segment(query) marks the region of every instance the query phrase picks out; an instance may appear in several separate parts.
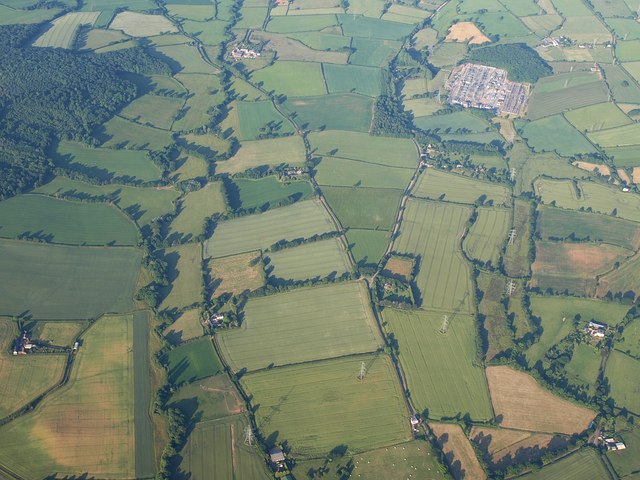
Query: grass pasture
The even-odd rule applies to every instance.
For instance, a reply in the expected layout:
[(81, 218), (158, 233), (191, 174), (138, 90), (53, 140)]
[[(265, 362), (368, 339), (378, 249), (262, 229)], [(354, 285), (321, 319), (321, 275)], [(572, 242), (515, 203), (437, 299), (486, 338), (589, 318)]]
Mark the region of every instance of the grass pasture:
[(451, 312), (470, 313), (472, 288), (469, 268), (460, 251), (460, 239), (471, 212), (470, 207), (411, 199), (407, 203), (402, 224), (400, 226), (400, 234), (395, 243), (394, 249), (399, 252), (420, 255), (421, 261), (415, 282), (422, 296), (420, 303), (423, 307)]
[(41, 195), (20, 195), (6, 200), (0, 203), (0, 237), (9, 238), (23, 237), (40, 240), (49, 243), (56, 243), (74, 245), (135, 245), (138, 241), (138, 235), (135, 224), (115, 208), (106, 204), (79, 202), (57, 199)]
[(410, 34), (413, 28), (413, 25), (356, 15), (346, 14), (339, 14), (337, 17), (342, 27), (343, 35), (353, 37), (374, 38), (384, 40), (401, 40)]
[(191, 73), (189, 74), (178, 74), (174, 77), (189, 91), (189, 96), (186, 100), (184, 106), (173, 122), (172, 127), (173, 131), (191, 131), (206, 125), (210, 120), (209, 110), (223, 101), (224, 96), (220, 79), (217, 75)]
[(441, 448), (449, 467), (449, 471), (455, 479), (471, 478), (479, 480), (483, 480), (487, 478), (483, 469), (477, 458), (472, 446), (461, 427), (457, 424), (433, 423), (429, 423), (429, 426), (433, 432), (437, 441)]
[(632, 168), (640, 165), (640, 146), (630, 146), (628, 147), (620, 147), (606, 148), (605, 151), (606, 155), (611, 158), (616, 166), (621, 168), (628, 167)]
[(105, 312), (128, 311), (133, 307), (133, 293), (141, 262), (141, 252), (133, 248), (72, 247), (6, 240), (0, 240), (0, 289), (4, 292), (0, 299), (0, 314), (17, 315), (27, 310), (35, 317), (46, 319), (63, 319), (94, 318)]
[(213, 67), (204, 62), (198, 53), (197, 49), (186, 44), (178, 44), (176, 45), (167, 45), (156, 47), (156, 50), (173, 61), (171, 67), (174, 73), (194, 73), (209, 74), (217, 72)]
[(299, 281), (316, 278), (322, 278), (332, 275), (339, 277), (346, 272), (350, 271), (350, 263), (340, 241), (332, 238), (270, 253), (268, 257), (270, 261), (267, 267), (270, 271), (269, 275), (278, 281), (278, 279)]
[(588, 135), (589, 139), (594, 143), (604, 148), (611, 147), (621, 147), (625, 146), (638, 145), (639, 141), (638, 138), (640, 134), (640, 124), (634, 123), (631, 124), (590, 133)]
[(488, 361), (492, 360), (496, 355), (513, 347), (513, 332), (507, 320), (507, 313), (502, 301), (506, 286), (506, 278), (500, 275), (486, 273), (481, 271), (476, 280), (478, 290), (482, 291), (482, 296), (478, 305), (479, 320), (485, 333), (486, 339), (486, 345), (485, 356)]
[(622, 337), (615, 343), (615, 348), (635, 358), (640, 358), (640, 320), (635, 319), (625, 325)]
[(58, 8), (46, 9), (24, 10), (12, 8), (3, 4), (0, 7), (0, 25), (21, 24), (38, 24), (51, 19), (63, 11)]
[(483, 204), (498, 205), (507, 203), (510, 197), (509, 188), (495, 183), (486, 182), (432, 168), (429, 168), (420, 178), (413, 191), (413, 196), (435, 200), (442, 200), (451, 202), (472, 204), (477, 202)]
[(602, 359), (602, 354), (598, 349), (590, 345), (582, 343), (582, 344), (575, 345), (571, 360), (566, 366), (566, 371), (571, 382), (575, 384), (584, 384), (590, 387), (590, 393), (594, 393), (600, 366)]
[(343, 93), (357, 93), (368, 96), (373, 97), (380, 95), (382, 87), (383, 77), (382, 69), (371, 67), (355, 65), (346, 65), (324, 64), (322, 67), (328, 91), (332, 94)]
[(128, 11), (122, 11), (116, 15), (110, 23), (109, 28), (115, 30), (121, 30), (128, 35), (135, 37), (148, 37), (158, 35), (165, 33), (178, 33), (177, 27), (162, 15), (154, 15)]
[(233, 179), (233, 183), (225, 186), (232, 208), (237, 209), (241, 208), (246, 209), (258, 208), (261, 210), (266, 210), (282, 201), (289, 199), (304, 200), (312, 196), (313, 192), (312, 185), (306, 180), (297, 180), (281, 181), (275, 176), (268, 176), (257, 179), (253, 179), (237, 178)]
[(217, 297), (225, 293), (231, 293), (235, 295), (256, 290), (264, 285), (264, 273), (262, 259), (259, 251), (253, 251), (214, 259), (209, 262), (210, 276), (210, 287), (212, 290), (212, 296)]
[(413, 170), (406, 168), (393, 168), (367, 162), (326, 156), (321, 161), (316, 167), (315, 179), (318, 184), (323, 185), (350, 187), (356, 187), (389, 188), (401, 189), (406, 188), (414, 172)]
[(202, 301), (203, 284), (202, 273), (202, 263), (201, 248), (200, 244), (192, 243), (169, 248), (164, 251), (164, 259), (168, 265), (168, 274), (170, 285), (163, 288), (162, 294), (164, 298), (159, 308), (163, 310), (170, 309), (179, 309), (193, 305)]
[[(252, 81), (256, 84), (263, 87), (267, 92), (272, 91), (279, 95), (283, 94), (289, 97), (323, 95), (327, 93), (322, 70), (322, 65), (318, 63), (294, 61), (279, 61), (274, 64), (257, 71), (252, 74)], [(292, 78), (291, 72), (296, 72)]]
[(217, 155), (226, 153), (230, 150), (231, 144), (229, 140), (221, 138), (221, 137), (213, 133), (198, 134), (196, 133), (187, 133), (178, 137), (178, 142), (187, 149), (194, 152), (201, 157), (201, 160), (205, 161), (208, 166), (210, 163), (210, 157), (214, 157)]
[(351, 43), (351, 48), (356, 50), (349, 56), (349, 63), (353, 65), (358, 65), (376, 67), (384, 67), (390, 59), (400, 48), (400, 43), (395, 41), (385, 40), (366, 39), (362, 38), (354, 37)]
[(525, 124), (520, 133), (532, 149), (537, 152), (554, 151), (560, 155), (567, 156), (571, 156), (577, 154), (581, 154), (595, 153), (596, 151), (589, 141), (579, 132), (561, 115), (555, 115), (533, 121)]
[(599, 278), (596, 294), (599, 297), (605, 297), (610, 291), (613, 295), (619, 293), (632, 298), (636, 297), (640, 292), (640, 273), (639, 266), (640, 258), (637, 254), (630, 259), (622, 264), (619, 268), (615, 268), (610, 272)]
[(242, 142), (241, 146), (237, 153), (228, 160), (222, 161), (216, 163), (216, 173), (227, 173), (231, 174), (243, 172), (249, 169), (266, 166), (273, 167), (284, 164), (293, 165), (300, 165), (304, 163), (305, 159), (305, 152), (303, 140), (298, 135), (284, 137)]
[(222, 372), (223, 368), (214, 349), (211, 339), (207, 337), (187, 342), (167, 352), (163, 360), (168, 366), (169, 381), (175, 385), (180, 385), (184, 383), (190, 383)]
[(347, 239), (351, 253), (355, 261), (358, 266), (369, 265), (377, 265), (382, 258), (389, 242), (389, 233), (385, 231), (381, 231), (362, 229), (349, 229), (346, 234)]
[[(295, 122), (302, 128), (306, 130), (318, 130), (322, 129), (335, 130), (350, 130), (360, 132), (368, 132), (372, 121), (373, 103), (372, 99), (363, 95), (347, 93), (309, 97), (300, 97), (293, 99), (288, 99), (284, 104), (284, 109), (291, 114), (295, 114)], [(335, 111), (340, 111), (341, 115), (335, 115)]]
[(577, 452), (556, 461), (533, 473), (521, 477), (526, 480), (581, 480), (585, 478), (592, 478), (607, 479), (611, 478), (608, 470), (603, 463), (595, 450), (590, 448), (583, 448)]
[(403, 191), (387, 188), (365, 188), (345, 187), (323, 186), (322, 191), (330, 207), (338, 218), (343, 227), (350, 228), (381, 230), (390, 230), (394, 224), (397, 211)]
[(119, 115), (138, 124), (165, 130), (171, 129), (175, 119), (177, 119), (184, 103), (183, 98), (177, 98), (150, 94), (146, 94), (136, 99), (121, 110)]
[(607, 458), (613, 466), (617, 474), (622, 478), (633, 478), (633, 474), (637, 471), (640, 445), (640, 432), (637, 426), (635, 427), (622, 430), (617, 426), (616, 431), (616, 435), (621, 437), (626, 446), (625, 452), (611, 451), (606, 453)]
[(375, 351), (382, 343), (373, 313), (369, 305), (368, 291), (362, 282), (353, 282), (315, 287), (249, 300), (245, 308), (245, 319), (240, 329), (223, 333), (217, 337), (222, 354), (230, 367), (235, 371), (251, 371), (275, 365), (279, 366), (347, 355)]
[(278, 134), (292, 134), (296, 132), (290, 122), (277, 112), (271, 101), (247, 102), (239, 101), (237, 105), (240, 127), (240, 140), (256, 140), (262, 135), (269, 133), (269, 125), (276, 126)]
[(400, 363), (406, 376), (413, 403), (420, 413), (427, 409), (429, 418), (436, 419), (468, 414), (475, 420), (487, 420), (492, 418), (492, 413), (488, 390), (483, 371), (475, 357), (476, 325), (473, 317), (462, 314), (450, 314), (450, 326), (445, 334), (438, 333), (442, 323), (442, 312), (411, 311), (397, 310), (386, 308), (383, 312), (383, 318), (387, 324), (386, 329), (392, 332), (398, 343)]
[[(0, 441), (0, 463), (16, 473), (27, 478), (42, 478), (54, 472), (70, 476), (83, 472), (95, 477), (125, 479), (135, 477), (135, 461), (133, 337), (133, 320), (131, 315), (106, 317), (95, 323), (84, 335), (82, 346), (76, 355), (75, 364), (68, 384), (50, 395), (31, 413), (21, 417), (3, 427), (3, 434)], [(72, 418), (76, 421), (60, 421)]]
[(580, 433), (586, 429), (595, 416), (595, 412), (570, 402), (554, 395), (540, 386), (533, 377), (523, 372), (515, 370), (507, 366), (492, 366), (485, 369), (493, 405), (496, 415), (503, 417), (500, 423), (502, 427), (550, 433), (562, 433), (567, 434)]
[(640, 89), (629, 75), (618, 65), (603, 65), (602, 67), (607, 83), (611, 90), (614, 101), (622, 103), (640, 103)]
[(63, 48), (68, 49), (73, 48), (77, 33), (82, 25), (92, 26), (95, 22), (100, 14), (99, 12), (69, 12), (63, 16), (59, 17), (52, 21), (49, 28), (33, 42), (33, 46), (42, 47)]
[(176, 344), (196, 338), (203, 335), (203, 328), (200, 322), (199, 312), (198, 309), (192, 309), (184, 312), (170, 325), (165, 328), (163, 334), (171, 343)]
[(267, 30), (272, 32), (279, 33), (312, 32), (318, 32), (329, 27), (333, 27), (338, 25), (338, 21), (335, 15), (304, 15), (302, 16), (294, 16), (290, 17), (282, 16), (275, 16), (271, 18), (267, 26)]
[(222, 182), (211, 182), (198, 190), (188, 193), (180, 203), (179, 211), (177, 215), (171, 222), (167, 238), (171, 242), (176, 240), (187, 241), (204, 234), (205, 230), (205, 223), (208, 218), (217, 213), (221, 213), (225, 212), (226, 208)]
[(100, 142), (102, 147), (118, 149), (129, 149), (140, 150), (144, 149), (155, 150), (160, 150), (172, 142), (171, 133), (166, 130), (156, 128), (136, 123), (118, 116), (114, 116), (113, 118), (102, 125), (96, 135)]
[(253, 31), (251, 35), (251, 40), (257, 43), (262, 42), (267, 42), (265, 49), (276, 51), (278, 56), (278, 60), (291, 61), (300, 61), (342, 64), (346, 64), (349, 57), (348, 51), (338, 51), (320, 50), (312, 49), (299, 40), (288, 37), (284, 35), (260, 31)]
[(417, 118), (413, 121), (421, 130), (444, 133), (467, 132), (474, 133), (485, 132), (490, 126), (487, 121), (467, 111), (455, 111), (457, 112), (447, 114), (422, 117)]
[(119, 150), (99, 148), (90, 148), (82, 144), (74, 142), (62, 141), (58, 145), (54, 159), (55, 163), (66, 168), (84, 171), (100, 178), (111, 182), (122, 177), (129, 179), (145, 182), (157, 180), (161, 177), (161, 170), (147, 157), (146, 152), (137, 150)]
[(617, 58), (622, 62), (633, 62), (640, 61), (640, 40), (627, 40), (629, 41), (618, 40), (615, 46), (615, 50)]
[(31, 337), (47, 342), (52, 345), (65, 346), (72, 346), (81, 330), (87, 325), (82, 321), (72, 322), (74, 321), (39, 321), (33, 329), (31, 333)]
[(607, 362), (605, 374), (609, 381), (611, 389), (611, 397), (615, 400), (616, 406), (620, 408), (624, 407), (636, 414), (640, 411), (640, 373), (640, 361), (629, 356), (619, 351), (612, 351)]
[[(241, 382), (246, 392), (253, 397), (253, 404), (258, 406), (256, 416), (258, 427), (270, 445), (285, 441), (297, 456), (323, 456), (338, 445), (346, 445), (351, 452), (361, 452), (406, 441), (410, 438), (408, 414), (391, 361), (385, 354), (344, 358), (268, 370), (243, 376)], [(357, 376), (362, 360), (368, 365), (367, 374), (364, 380), (358, 380)]]
[(46, 390), (59, 382), (62, 378), (66, 361), (65, 355), (31, 355), (15, 357), (10, 354), (13, 347), (13, 343), (20, 333), (14, 321), (7, 318), (0, 318), (0, 382), (2, 394), (0, 398), (0, 418), (3, 418), (17, 410)]
[(258, 214), (241, 217), (219, 223), (216, 228), (212, 237), (206, 241), (204, 247), (205, 257), (218, 257), (261, 249), (266, 249), (274, 243), (284, 239), (291, 240), (298, 238), (308, 238), (314, 235), (333, 231), (335, 227), (328, 213), (320, 203), (315, 201), (304, 201)]
[(582, 132), (587, 131), (591, 132), (601, 130), (618, 127), (632, 123), (632, 120), (626, 115), (615, 105), (611, 103), (604, 103), (581, 108), (567, 112), (565, 116), (573, 126)]
[(465, 251), (469, 256), (482, 262), (491, 264), (497, 267), (501, 248), (507, 236), (508, 230), (511, 225), (511, 215), (509, 209), (499, 208), (478, 208), (477, 213), (478, 217), (470, 229), (462, 244)]

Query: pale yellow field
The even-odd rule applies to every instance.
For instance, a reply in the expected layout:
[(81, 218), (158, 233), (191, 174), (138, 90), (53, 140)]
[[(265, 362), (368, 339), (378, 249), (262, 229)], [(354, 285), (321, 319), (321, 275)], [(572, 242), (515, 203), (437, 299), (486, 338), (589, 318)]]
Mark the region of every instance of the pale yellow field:
[(447, 459), (453, 477), (457, 480), (463, 478), (477, 480), (482, 480), (487, 478), (476, 456), (472, 446), (459, 425), (455, 424), (433, 423), (429, 423), (429, 426), (432, 430)]
[(611, 175), (611, 171), (609, 167), (605, 164), (596, 164), (588, 162), (581, 161), (577, 161), (572, 163), (577, 167), (588, 171), (597, 173), (603, 176), (607, 176), (607, 177)]
[(640, 183), (640, 167), (634, 167), (632, 173), (633, 184), (634, 183)]
[(631, 179), (627, 173), (624, 169), (617, 169), (617, 173), (619, 177), (622, 181), (628, 185), (632, 183)]
[(252, 141), (244, 141), (236, 154), (228, 160), (222, 161), (216, 163), (216, 173), (228, 173), (230, 174), (242, 172), (248, 169), (260, 166), (276, 166), (285, 163), (292, 165), (300, 165), (304, 163), (305, 159), (305, 149), (303, 140), (297, 135), (292, 136)]
[(472, 22), (459, 22), (451, 26), (445, 40), (447, 41), (464, 42), (468, 41), (471, 44), (480, 44), (492, 41)]
[(260, 252), (255, 251), (211, 260), (210, 268), (211, 270), (211, 281), (213, 285), (213, 297), (217, 297), (225, 293), (239, 294), (246, 291), (253, 291), (263, 286), (264, 282), (264, 274), (260, 257)]
[(125, 11), (117, 14), (110, 24), (109, 28), (115, 30), (121, 30), (128, 35), (136, 37), (148, 37), (162, 34), (163, 33), (174, 33), (178, 32), (177, 27), (170, 22), (167, 18), (161, 15), (152, 15), (127, 11)]
[(203, 329), (200, 320), (198, 309), (192, 309), (182, 313), (174, 323), (170, 325), (163, 331), (163, 335), (174, 343), (177, 343), (199, 337), (203, 335)]
[(514, 430), (502, 429), (486, 427), (473, 427), (470, 433), (470, 438), (475, 442), (482, 445), (487, 445), (487, 449), (491, 457), (493, 463), (496, 464), (508, 456), (515, 458), (518, 451), (521, 450), (536, 452), (544, 449), (554, 437), (553, 435)]

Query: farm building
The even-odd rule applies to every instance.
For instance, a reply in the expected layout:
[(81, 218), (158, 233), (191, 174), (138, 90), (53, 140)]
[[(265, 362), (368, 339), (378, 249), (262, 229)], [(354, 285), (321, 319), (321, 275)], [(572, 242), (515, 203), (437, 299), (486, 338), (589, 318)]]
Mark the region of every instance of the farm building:
[(14, 343), (13, 355), (24, 355), (32, 349), (33, 345), (28, 337), (26, 330), (23, 334), (18, 337)]
[(607, 329), (606, 325), (594, 322), (589, 322), (588, 326), (586, 327), (585, 332), (589, 334), (592, 338), (603, 338), (605, 335)]
[(611, 451), (615, 451), (622, 450), (626, 449), (626, 445), (622, 442), (615, 439), (611, 437), (607, 438), (599, 437), (603, 440), (607, 450)]
[(288, 468), (286, 462), (286, 458), (284, 453), (281, 448), (277, 447), (273, 447), (269, 452), (270, 461), (272, 469), (276, 472), (277, 476), (281, 477), (289, 474)]

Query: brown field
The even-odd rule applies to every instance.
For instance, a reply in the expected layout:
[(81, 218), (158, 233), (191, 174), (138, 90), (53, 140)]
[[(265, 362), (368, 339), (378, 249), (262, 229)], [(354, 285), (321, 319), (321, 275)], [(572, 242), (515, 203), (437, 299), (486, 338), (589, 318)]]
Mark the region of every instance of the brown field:
[(464, 42), (468, 41), (471, 44), (480, 44), (490, 42), (490, 39), (485, 35), (482, 32), (473, 22), (459, 22), (451, 26), (445, 40), (447, 41)]
[(384, 272), (394, 275), (398, 275), (403, 277), (409, 279), (413, 270), (414, 266), (414, 261), (411, 259), (393, 256), (392, 255), (386, 263), (384, 270)]
[(527, 374), (513, 369), (507, 366), (494, 366), (486, 368), (486, 372), (495, 413), (502, 427), (527, 430), (538, 432), (570, 434), (581, 432), (586, 429), (595, 416), (595, 412), (560, 398), (541, 387), (534, 378)]
[(499, 469), (503, 469), (514, 463), (521, 463), (536, 460), (544, 454), (549, 446), (557, 448), (566, 442), (562, 437), (539, 433), (486, 427), (475, 427), (471, 430), (470, 438), (484, 452), (490, 455), (493, 466)]
[(165, 328), (163, 335), (171, 342), (175, 344), (199, 337), (203, 335), (203, 330), (200, 321), (199, 313), (198, 309), (192, 309), (182, 313), (174, 323)]
[(632, 175), (633, 183), (637, 184), (640, 183), (640, 167), (634, 167), (632, 173)]
[(256, 290), (264, 285), (264, 273), (261, 258), (261, 253), (258, 251), (251, 252), (214, 259), (210, 261), (210, 276), (212, 284), (212, 297), (217, 297), (224, 293), (229, 293), (238, 294), (244, 292)]
[(611, 175), (610, 167), (605, 164), (596, 164), (588, 162), (581, 161), (577, 161), (572, 163), (576, 166), (587, 171), (599, 174), (606, 177), (612, 176)]
[(468, 479), (479, 480), (487, 478), (486, 474), (483, 469), (476, 456), (472, 446), (459, 425), (455, 424), (431, 423), (429, 425), (436, 437), (439, 444), (442, 448), (446, 461), (450, 468), (450, 472), (455, 479)]
[(632, 183), (631, 179), (627, 173), (624, 169), (617, 169), (617, 174), (622, 181), (626, 184), (629, 185)]
[(495, 117), (497, 118), (491, 119), (493, 123), (498, 125), (500, 133), (508, 142), (513, 143), (515, 140), (517, 135), (513, 125), (512, 121), (506, 118)]

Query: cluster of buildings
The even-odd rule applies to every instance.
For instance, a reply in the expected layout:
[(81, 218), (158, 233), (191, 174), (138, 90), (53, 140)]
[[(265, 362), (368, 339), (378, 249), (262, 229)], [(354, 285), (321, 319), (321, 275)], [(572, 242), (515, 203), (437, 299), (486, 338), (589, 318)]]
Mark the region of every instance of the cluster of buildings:
[(593, 338), (598, 338), (596, 339), (604, 338), (607, 329), (606, 325), (591, 321), (590, 321), (585, 329), (585, 333), (587, 333)]
[(13, 355), (24, 355), (31, 351), (34, 345), (31, 342), (26, 331), (25, 331), (15, 340), (13, 350)]
[(493, 109), (499, 114), (520, 115), (526, 107), (529, 94), (529, 87), (524, 84), (508, 80), (508, 75), (505, 70), (493, 67), (468, 63), (455, 67), (444, 86), (449, 90), (448, 102), (453, 105), (461, 105), (468, 108)]
[(254, 59), (261, 56), (261, 54), (251, 49), (239, 47), (235, 46), (229, 55), (235, 61), (242, 59)]
[(607, 449), (609, 451), (617, 451), (626, 449), (626, 445), (621, 441), (616, 440), (612, 437), (606, 437), (603, 435), (599, 435), (598, 439)]

